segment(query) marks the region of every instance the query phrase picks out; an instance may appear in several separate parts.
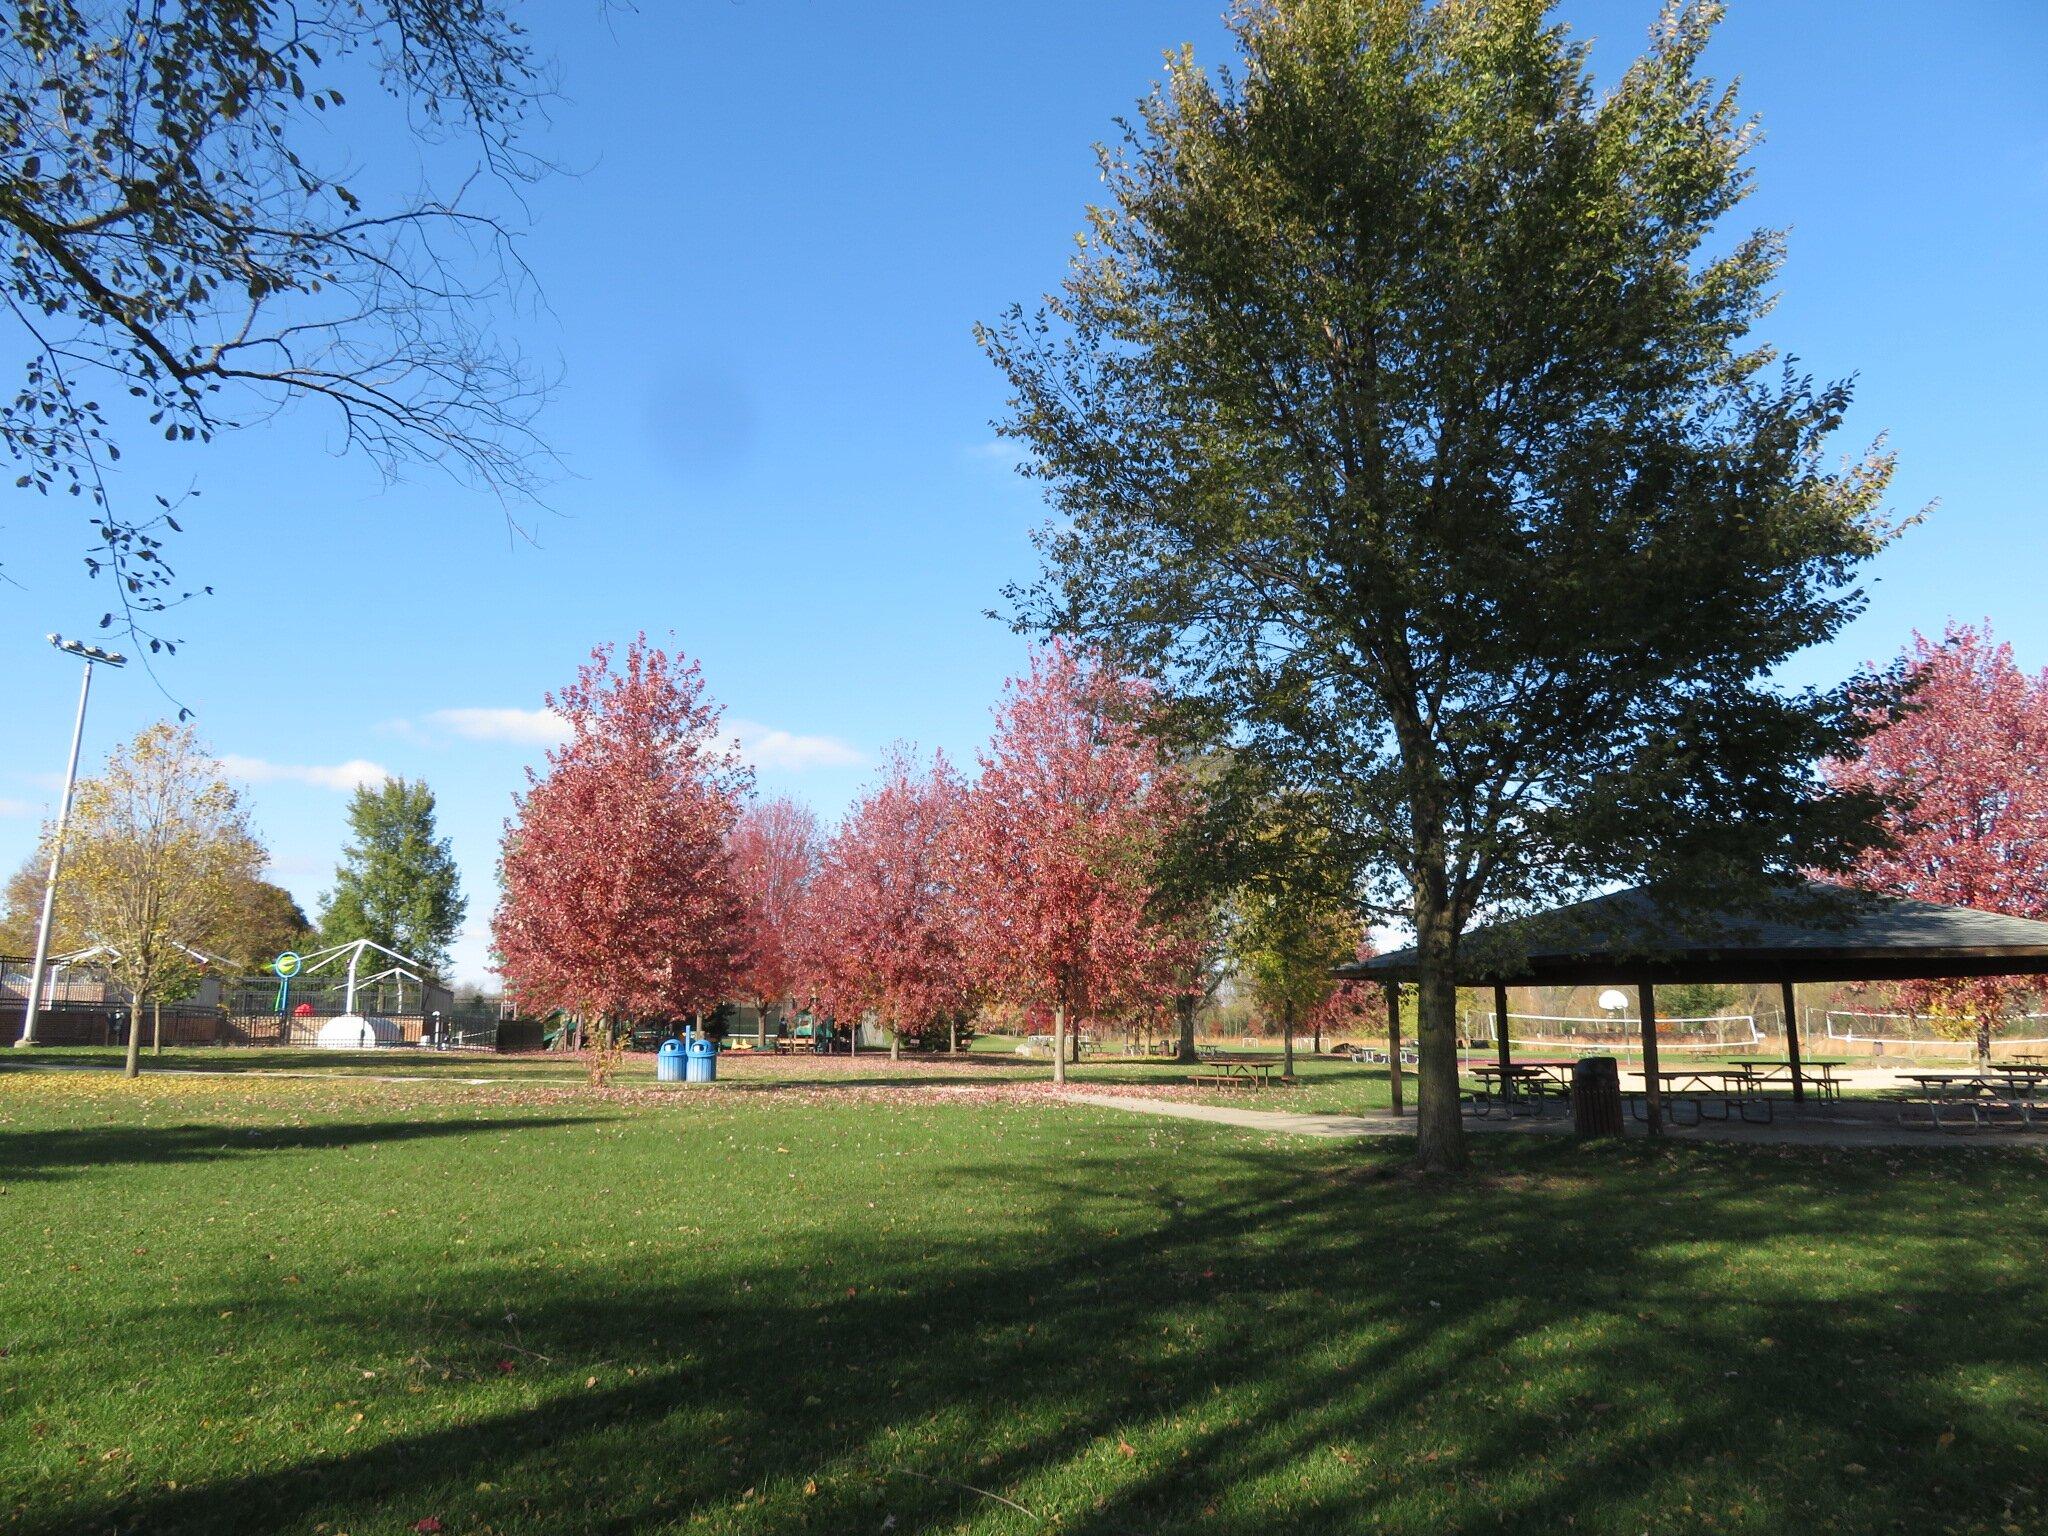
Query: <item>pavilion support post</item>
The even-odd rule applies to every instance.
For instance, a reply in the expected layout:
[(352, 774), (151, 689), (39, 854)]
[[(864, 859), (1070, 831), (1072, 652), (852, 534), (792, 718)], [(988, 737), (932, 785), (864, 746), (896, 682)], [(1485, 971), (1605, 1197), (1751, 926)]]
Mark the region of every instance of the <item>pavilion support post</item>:
[(1654, 985), (1645, 981), (1638, 986), (1645, 1095), (1647, 1133), (1656, 1138), (1663, 1134), (1659, 1064), (1657, 1049)]
[(1787, 1055), (1792, 1082), (1792, 1096), (1795, 1105), (1804, 1105), (1804, 1092), (1801, 1059), (1800, 1031), (1796, 999), (1796, 983), (1787, 980), (1781, 983), (1781, 1002), (1786, 1028)]
[(1505, 1089), (1511, 1054), (1509, 1034), (1508, 992), (1505, 984), (1497, 984), (1494, 988), (1494, 1010), (1497, 1055)]
[(1401, 1051), (1401, 985), (1390, 981), (1384, 988), (1388, 1020), (1388, 1051), (1391, 1106), (1397, 1117), (1403, 1113), (1403, 1085)]

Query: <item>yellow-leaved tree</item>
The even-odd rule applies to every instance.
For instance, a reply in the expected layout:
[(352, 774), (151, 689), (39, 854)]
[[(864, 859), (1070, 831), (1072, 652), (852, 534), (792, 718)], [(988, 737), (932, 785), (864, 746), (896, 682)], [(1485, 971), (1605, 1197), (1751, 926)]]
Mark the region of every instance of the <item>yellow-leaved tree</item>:
[(88, 946), (99, 947), (106, 974), (129, 996), (132, 1006), (125, 1071), (137, 1075), (143, 1007), (192, 980), (207, 952), (219, 946), (239, 911), (238, 896), (262, 870), (267, 854), (251, 829), (238, 793), (222, 776), (221, 766), (189, 726), (158, 722), (112, 753), (101, 776), (79, 783), (67, 839), (64, 887), (70, 930)]

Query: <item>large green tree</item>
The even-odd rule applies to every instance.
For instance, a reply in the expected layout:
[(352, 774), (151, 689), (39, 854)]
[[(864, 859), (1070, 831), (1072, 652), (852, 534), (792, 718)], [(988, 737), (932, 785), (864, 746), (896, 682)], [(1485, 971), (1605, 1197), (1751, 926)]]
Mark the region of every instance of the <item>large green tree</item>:
[(220, 955), (245, 971), (260, 971), (282, 951), (303, 949), (313, 934), (312, 926), (295, 897), (286, 889), (262, 878), (251, 877), (235, 883), (231, 915), (224, 931)]
[(1059, 517), (1042, 537), (1046, 576), (1017, 596), (1022, 619), (1113, 647), (1171, 682), (1190, 726), (1222, 736), (1265, 785), (1321, 795), (1361, 903), (1411, 923), (1419, 943), (1420, 1161), (1461, 1166), (1453, 985), (1462, 935), (1477, 915), (1623, 878), (1753, 879), (1774, 868), (1836, 864), (1871, 835), (1871, 800), (1819, 791), (1809, 765), (1852, 739), (1875, 681), (1804, 693), (1771, 682), (1784, 658), (1835, 633), (1861, 606), (1856, 572), (1889, 536), (1879, 506), (1892, 466), (1878, 450), (1835, 470), (1823, 456), (1850, 400), (1846, 385), (1817, 385), (1755, 336), (1781, 265), (1780, 234), (1724, 227), (1746, 192), (1754, 125), (1698, 69), (1718, 8), (1698, 3), (1667, 10), (1645, 51), (1604, 95), (1593, 86), (1585, 48), (1533, 0), (1272, 0), (1236, 12), (1241, 67), (1213, 77), (1184, 49), (1101, 166), (1107, 188), (1061, 291), (983, 333), (1015, 393), (1005, 429), (1025, 443)]
[(328, 946), (366, 937), (439, 971), (447, 967), (449, 947), (461, 926), (467, 908), (448, 840), (437, 835), (435, 796), (423, 781), (394, 778), (356, 788), (347, 811), (352, 837), (337, 868), (335, 886), (324, 898), (319, 924), (319, 940)]

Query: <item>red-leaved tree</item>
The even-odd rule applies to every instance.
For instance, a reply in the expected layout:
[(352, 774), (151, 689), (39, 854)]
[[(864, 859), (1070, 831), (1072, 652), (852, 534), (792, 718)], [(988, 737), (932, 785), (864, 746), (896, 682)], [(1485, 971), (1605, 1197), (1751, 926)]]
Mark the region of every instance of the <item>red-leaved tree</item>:
[(502, 858), (503, 896), (492, 925), (501, 970), (528, 1008), (563, 1011), (594, 1032), (602, 1048), (592, 1072), (602, 1078), (623, 1027), (642, 1019), (676, 1019), (713, 1006), (729, 993), (745, 957), (747, 911), (731, 856), (730, 839), (752, 779), (733, 746), (718, 739), (719, 708), (706, 696), (697, 664), (650, 646), (642, 634), (616, 663), (610, 645), (598, 646), (574, 683), (546, 701), (569, 725), (570, 740), (549, 752), (545, 774), (533, 774), (506, 829)]
[(926, 767), (905, 747), (889, 753), (880, 782), (855, 803), (825, 848), (810, 908), (825, 993), (838, 1011), (854, 1019), (873, 1011), (890, 1032), (892, 1054), (899, 1055), (904, 1035), (921, 1036), (927, 1027), (959, 1016), (971, 1003), (971, 991), (954, 886), (958, 842), (954, 832), (966, 787), (941, 753)]
[[(1387, 1025), (1386, 1003), (1383, 987), (1376, 983), (1348, 981), (1338, 984), (1302, 1021), (1313, 1033), (1312, 1049), (1320, 1055), (1325, 1033), (1335, 1036), (1353, 1034), (1378, 1039), (1385, 1036)], [(1372, 958), (1376, 952), (1369, 935), (1359, 939), (1354, 958), (1361, 962)]]
[(807, 919), (807, 896), (818, 867), (822, 838), (815, 813), (807, 805), (788, 797), (779, 797), (749, 805), (735, 827), (732, 840), (732, 863), (747, 906), (749, 939), (746, 965), (736, 985), (736, 995), (756, 1006), (765, 1033), (767, 1013), (773, 1006), (789, 1004), (803, 983), (802, 949)]
[(1027, 677), (1011, 680), (997, 711), (997, 728), (960, 819), (962, 886), (971, 962), (991, 994), (1008, 1002), (1052, 1010), (1055, 1082), (1065, 1083), (1067, 1026), (1093, 1016), (1137, 1012), (1171, 967), (1160, 964), (1161, 938), (1147, 912), (1160, 850), (1188, 806), (1182, 777), (1140, 727), (1150, 700), (1145, 687), (1057, 642), (1033, 655)]
[[(1865, 889), (2031, 918), (2048, 918), (2048, 674), (2030, 675), (2018, 668), (2009, 645), (1996, 642), (1989, 630), (1950, 624), (1938, 645), (1917, 633), (1904, 658), (1913, 686), (1910, 709), (1866, 738), (1859, 757), (1825, 764), (1824, 775), (1833, 787), (1877, 791), (1901, 807), (1886, 818), (1893, 845), (1863, 854), (1848, 878)], [(2046, 984), (2044, 978), (1990, 977), (1901, 984), (1896, 992), (1904, 1004), (1956, 1018), (1974, 1015), (1977, 1052), (1986, 1057), (1994, 1025)]]

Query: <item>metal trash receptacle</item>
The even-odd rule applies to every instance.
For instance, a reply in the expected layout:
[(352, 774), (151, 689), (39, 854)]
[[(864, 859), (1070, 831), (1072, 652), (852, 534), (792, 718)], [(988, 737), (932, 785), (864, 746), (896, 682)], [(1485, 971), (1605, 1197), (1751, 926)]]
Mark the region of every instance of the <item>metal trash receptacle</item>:
[(1583, 1139), (1623, 1135), (1623, 1112), (1617, 1060), (1612, 1057), (1594, 1056), (1581, 1058), (1573, 1064), (1571, 1086), (1574, 1134)]
[(656, 1060), (656, 1081), (667, 1082), (685, 1081), (685, 1053), (683, 1045), (678, 1039), (670, 1038), (659, 1047)]
[(687, 1047), (686, 1059), (687, 1063), (686, 1081), (694, 1083), (715, 1081), (718, 1051), (717, 1045), (708, 1039), (699, 1037), (692, 1040)]

